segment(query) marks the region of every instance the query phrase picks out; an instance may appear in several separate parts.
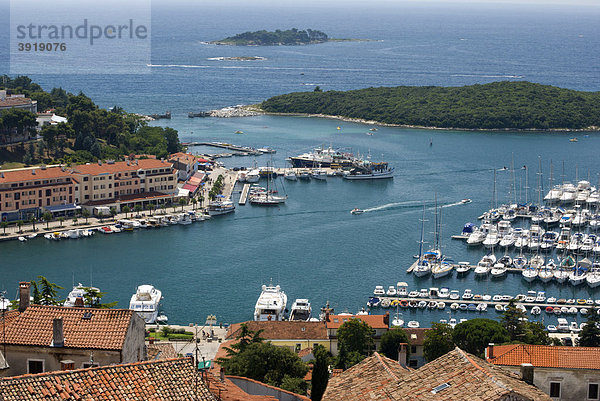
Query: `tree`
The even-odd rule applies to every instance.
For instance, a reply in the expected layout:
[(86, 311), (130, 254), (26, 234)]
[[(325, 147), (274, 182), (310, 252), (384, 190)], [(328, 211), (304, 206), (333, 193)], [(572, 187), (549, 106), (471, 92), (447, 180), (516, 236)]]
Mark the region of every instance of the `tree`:
[(22, 220), (18, 220), (16, 223), (16, 224), (18, 228), (18, 232), (20, 233), (22, 232), (21, 228), (23, 224), (23, 221)]
[(315, 357), (312, 374), (311, 385), (311, 401), (320, 401), (327, 387), (329, 376), (329, 369), (330, 357), (328, 352), (325, 347), (319, 344), (313, 345), (313, 354)]
[(128, 214), (131, 210), (129, 206), (123, 206), (120, 210), (126, 214), (126, 218), (128, 218)]
[(367, 323), (359, 319), (350, 319), (339, 327), (337, 335), (338, 337), (338, 347), (339, 351), (337, 363), (338, 368), (346, 369), (361, 361), (374, 347), (373, 335), (374, 331)]
[(150, 212), (150, 216), (152, 216), (152, 214), (156, 207), (156, 205), (152, 204), (148, 204), (148, 206), (147, 207)]
[[(382, 335), (381, 340), (380, 348), (380, 352), (389, 358), (394, 360), (398, 360), (399, 344), (404, 343), (409, 345), (409, 340), (407, 334), (403, 329), (397, 328), (388, 331)], [(408, 355), (409, 350), (407, 352), (407, 359)], [(404, 361), (405, 364), (408, 361)]]
[(58, 218), (60, 225), (61, 228), (63, 225), (64, 219), (65, 218), (61, 216), (61, 217)]
[(184, 210), (184, 206), (187, 205), (188, 201), (187, 199), (182, 197), (182, 198), (179, 199), (179, 204), (180, 204), (182, 208), (182, 212)]
[(83, 209), (82, 212), (82, 216), (84, 217), (86, 221), (86, 226), (88, 223), (88, 218), (90, 217), (90, 213), (88, 209)]
[(136, 204), (134, 207), (134, 210), (136, 213), (138, 217), (140, 213), (143, 209), (141, 205), (140, 204)]
[(322, 92), (322, 88), (321, 90), (320, 86), (317, 86), (314, 88), (314, 92)]
[(72, 220), (73, 224), (73, 225), (77, 225), (78, 221), (78, 217), (76, 216), (74, 216)]
[(600, 347), (600, 318), (598, 314), (596, 308), (592, 310), (588, 311), (587, 317), (587, 321), (579, 335), (579, 346), (588, 347)]
[(35, 233), (36, 229), (35, 224), (37, 220), (35, 216), (35, 215), (32, 214), (30, 218), (29, 217), (29, 221), (32, 225), (32, 229)]
[(502, 324), (509, 334), (511, 341), (517, 341), (522, 340), (523, 335), (524, 337), (525, 329), (526, 313), (520, 309), (516, 307), (516, 301), (513, 299), (511, 299), (506, 307), (505, 311), (503, 312), (501, 320)]
[(524, 333), (522, 338), (522, 342), (527, 344), (542, 345), (548, 345), (552, 344), (552, 340), (543, 324), (540, 322), (525, 322), (524, 329)]
[(491, 343), (500, 344), (505, 343), (510, 341), (510, 336), (506, 329), (497, 321), (489, 319), (476, 318), (456, 325), (453, 331), (453, 342), (460, 348), (468, 352), (477, 356), (483, 357), (485, 348)]
[(453, 330), (451, 326), (447, 324), (437, 323), (432, 323), (432, 328), (425, 333), (424, 342), (424, 356), (427, 361), (431, 361), (451, 351), (455, 346), (452, 338)]
[(6, 229), (8, 225), (8, 222), (4, 221), (3, 222), (2, 220), (1, 225), (3, 229), (3, 235), (6, 235)]
[(56, 300), (57, 291), (64, 288), (54, 283), (49, 282), (44, 276), (38, 276), (39, 282), (39, 287), (41, 287), (40, 296), (40, 304), (45, 305), (60, 305), (60, 302)]
[(103, 304), (100, 302), (102, 298), (106, 293), (104, 292), (100, 292), (98, 289), (90, 287), (84, 287), (84, 306), (100, 309), (109, 309), (114, 307), (117, 305), (117, 301), (112, 302), (107, 304)]
[(52, 219), (53, 218), (53, 214), (50, 212), (44, 212), (42, 216), (42, 217), (46, 224), (46, 228), (48, 231), (49, 227), (49, 223)]
[(240, 326), (240, 332), (236, 336), (237, 342), (230, 347), (225, 347), (228, 356), (232, 356), (240, 353), (244, 351), (250, 344), (259, 343), (263, 342), (265, 340), (260, 336), (263, 330), (259, 330), (255, 332), (249, 329), (246, 323), (242, 323)]
[(195, 197), (194, 196), (191, 200), (191, 201), (193, 205), (193, 209), (194, 211), (196, 210), (196, 206), (198, 202), (197, 198)]
[(243, 350), (227, 358), (220, 358), (219, 362), (227, 374), (246, 377), (263, 382), (276, 387), (290, 386), (296, 391), (301, 391), (299, 388), (300, 382), (292, 379), (302, 379), (308, 371), (308, 367), (294, 352), (287, 348), (274, 346), (270, 343), (258, 342), (248, 344)]
[(33, 302), (31, 303), (39, 305), (41, 302), (41, 295), (36, 281), (32, 279), (31, 284), (32, 288), (33, 288), (32, 294)]
[(114, 221), (116, 214), (117, 216), (117, 211), (115, 207), (111, 207), (110, 210), (111, 217), (113, 218)]

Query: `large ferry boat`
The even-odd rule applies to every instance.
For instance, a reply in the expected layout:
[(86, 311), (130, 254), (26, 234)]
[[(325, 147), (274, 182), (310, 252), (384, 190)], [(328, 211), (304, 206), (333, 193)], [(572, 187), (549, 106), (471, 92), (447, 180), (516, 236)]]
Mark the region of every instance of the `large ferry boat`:
[(262, 291), (255, 305), (254, 320), (257, 321), (280, 321), (284, 320), (287, 302), (287, 296), (284, 291), (282, 291), (279, 285), (275, 286), (271, 285), (262, 285)]
[(351, 153), (344, 152), (334, 149), (330, 146), (326, 148), (324, 146), (320, 146), (312, 151), (287, 159), (294, 168), (309, 168), (320, 167), (324, 168), (335, 167), (351, 167), (355, 158)]
[(134, 310), (144, 320), (146, 324), (150, 324), (155, 323), (158, 316), (159, 304), (162, 297), (162, 292), (151, 285), (138, 285), (135, 295), (134, 293), (131, 298), (129, 309)]

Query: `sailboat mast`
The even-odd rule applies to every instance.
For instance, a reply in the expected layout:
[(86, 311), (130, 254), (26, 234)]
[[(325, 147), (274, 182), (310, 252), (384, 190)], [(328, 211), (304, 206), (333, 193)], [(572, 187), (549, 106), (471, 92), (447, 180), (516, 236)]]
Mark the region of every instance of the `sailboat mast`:
[(425, 213), (425, 204), (423, 204), (423, 209), (421, 221), (422, 222), (422, 226), (420, 242), (419, 251), (419, 259), (417, 260), (421, 261), (422, 259), (423, 250), (424, 238), (424, 233)]
[(438, 216), (437, 197), (437, 193), (435, 193), (435, 216), (434, 241), (434, 250), (438, 250), (439, 248), (439, 238), (438, 223), (439, 225)]

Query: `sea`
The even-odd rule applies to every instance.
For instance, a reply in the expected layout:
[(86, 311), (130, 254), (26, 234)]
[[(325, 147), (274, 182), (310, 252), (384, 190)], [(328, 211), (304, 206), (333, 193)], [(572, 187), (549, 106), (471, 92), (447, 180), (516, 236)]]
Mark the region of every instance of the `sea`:
[[(223, 324), (251, 319), (262, 284), (279, 284), (288, 296), (288, 309), (295, 298), (309, 298), (315, 316), (326, 301), (338, 312), (358, 312), (378, 285), (388, 286), (404, 280), (413, 289), (439, 287), (483, 293), (515, 295), (529, 290), (544, 291), (551, 297), (600, 299), (600, 289), (536, 282), (527, 285), (517, 274), (502, 280), (475, 280), (473, 273), (464, 278), (418, 279), (405, 272), (418, 252), (422, 228), (421, 217), (425, 209), (425, 247), (433, 246), (436, 203), (441, 208), (441, 233), (443, 253), (455, 260), (476, 263), (486, 252), (449, 238), (496, 203), (535, 201), (549, 189), (551, 174), (554, 183), (584, 179), (598, 184), (600, 137), (597, 133), (449, 131), (380, 127), (373, 133), (368, 125), (321, 118), (266, 116), (224, 119), (187, 117), (187, 112), (256, 103), (275, 95), (296, 91), (345, 90), (379, 86), (420, 85), (458, 86), (499, 81), (528, 81), (587, 91), (600, 91), (600, 26), (598, 5), (417, 2), (232, 3), (152, 2), (152, 56), (149, 74), (85, 74), (31, 75), (46, 90), (60, 86), (73, 93), (83, 92), (104, 108), (117, 105), (137, 114), (172, 112), (173, 118), (151, 124), (176, 128), (182, 141), (220, 141), (246, 146), (275, 148), (276, 155), (220, 159), (229, 167), (286, 166), (285, 159), (324, 144), (387, 162), (396, 168), (393, 180), (347, 181), (332, 176), (325, 182), (279, 182), (278, 190), (289, 195), (286, 204), (276, 208), (238, 206), (235, 213), (191, 225), (58, 242), (41, 240), (0, 242), (0, 289), (14, 300), (19, 281), (44, 277), (64, 287), (58, 294), (65, 297), (73, 284), (94, 285), (106, 293), (104, 301), (126, 308), (138, 284), (151, 284), (163, 291), (162, 309), (173, 324), (203, 323), (211, 313)], [(303, 46), (249, 47), (214, 46), (203, 43), (247, 31), (293, 28), (320, 29), (331, 37), (369, 39), (361, 42), (336, 42)], [(405, 320), (418, 320), (422, 327), (451, 315), (446, 311), (403, 311)], [(500, 317), (494, 310), (485, 313), (451, 312), (454, 318)], [(256, 56), (267, 58), (259, 61), (223, 61), (215, 57)], [(215, 149), (199, 147), (191, 151), (216, 153)], [(350, 215), (352, 208), (366, 209), (363, 215)], [(460, 204), (463, 198), (473, 199), (472, 203)], [(556, 320), (548, 315), (533, 319)], [(582, 321), (579, 315), (568, 319)]]

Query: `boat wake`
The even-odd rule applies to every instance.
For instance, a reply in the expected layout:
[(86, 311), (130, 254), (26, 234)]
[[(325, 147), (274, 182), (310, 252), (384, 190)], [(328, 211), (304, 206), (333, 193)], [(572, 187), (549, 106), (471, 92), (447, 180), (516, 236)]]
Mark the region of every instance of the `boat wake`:
[[(408, 209), (406, 208), (414, 209), (421, 208), (424, 204), (427, 209), (431, 209), (435, 207), (435, 203), (431, 202), (411, 201), (407, 201), (403, 202), (398, 202), (385, 204), (383, 205), (365, 209), (363, 211), (364, 213), (371, 212), (376, 212), (384, 210), (395, 209)], [(441, 207), (445, 208), (457, 206), (467, 203), (463, 200), (451, 203), (444, 204), (440, 204)]]

